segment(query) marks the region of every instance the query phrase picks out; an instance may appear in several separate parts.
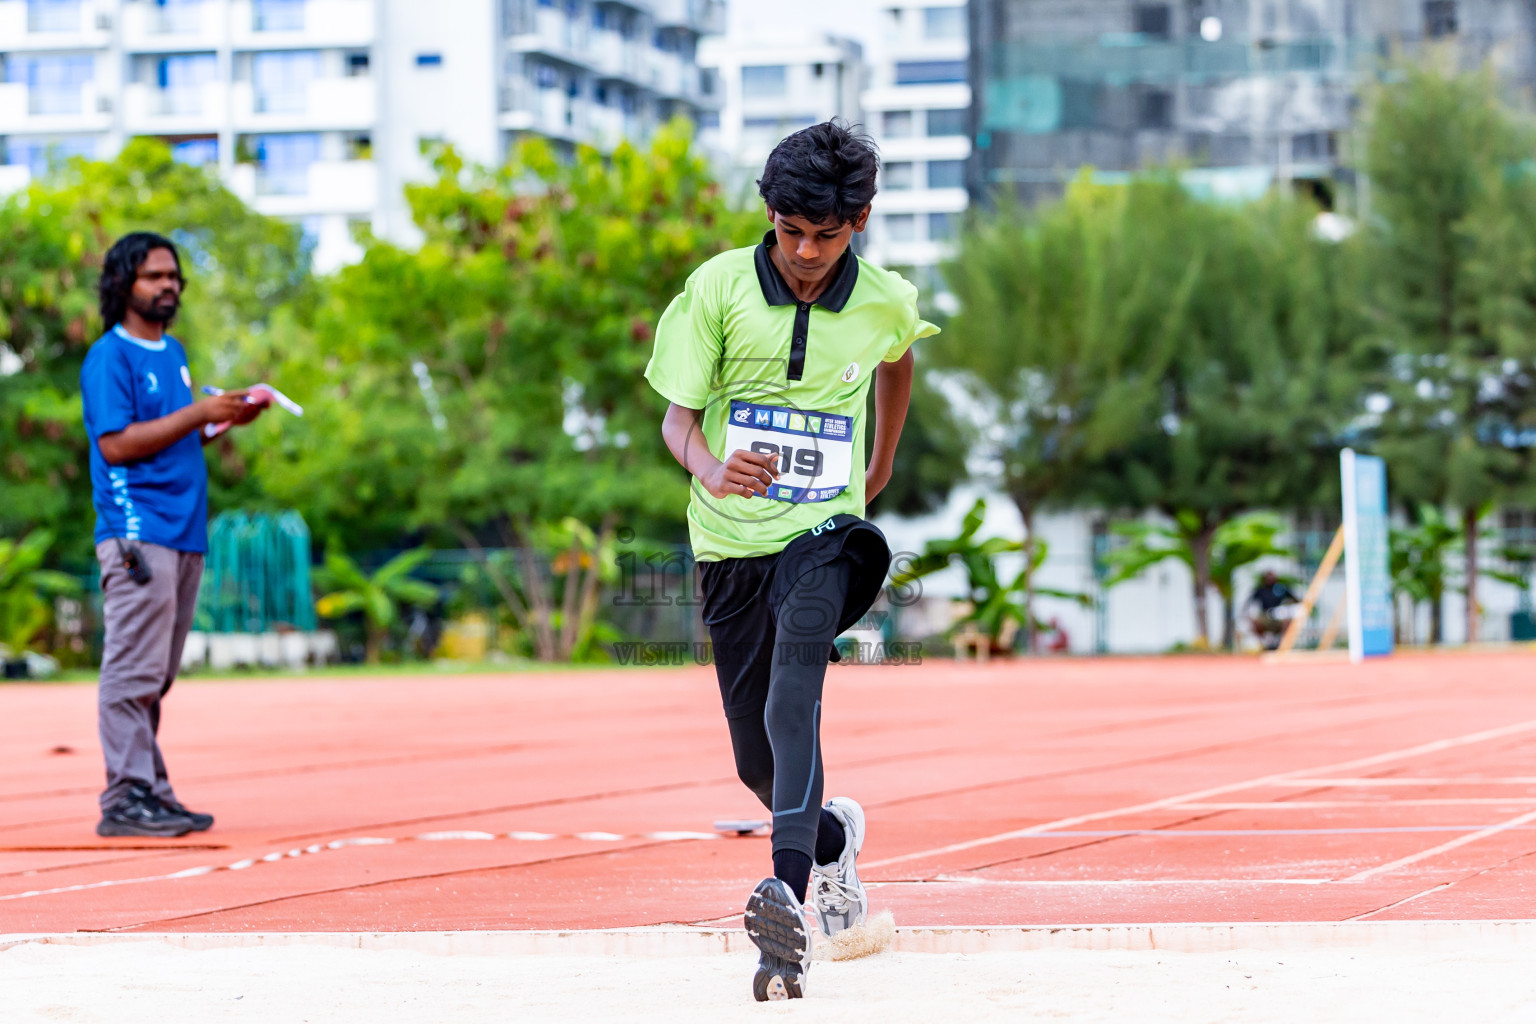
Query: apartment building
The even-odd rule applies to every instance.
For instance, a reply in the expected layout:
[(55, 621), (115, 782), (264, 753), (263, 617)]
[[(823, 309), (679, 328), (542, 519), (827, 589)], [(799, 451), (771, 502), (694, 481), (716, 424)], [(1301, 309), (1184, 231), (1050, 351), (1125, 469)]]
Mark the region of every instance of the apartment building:
[(585, 142), (608, 148), (624, 137), (641, 138), (674, 114), (695, 118), (709, 103), (694, 58), (698, 37), (723, 23), (723, 0), (164, 0), (0, 0), (0, 190), (21, 187), (55, 160), (76, 155), (108, 158), (131, 136), (152, 136), (167, 140), (179, 160), (217, 167), (233, 191), (264, 213), (301, 223), (315, 245), (315, 266), (325, 271), (356, 257), (362, 228), (409, 244), (415, 233), (402, 199), (403, 185), (430, 173), (423, 151), (438, 141), (452, 143), (473, 161), (498, 162), (516, 137), (544, 135), (563, 147)]
[(1328, 202), (1346, 153), (1361, 85), (1383, 71), (1388, 60), (1411, 56), (1426, 43), (1458, 49), (1468, 67), (1491, 61), (1514, 87), (1530, 87), (1536, 38), (1536, 12), (1526, 0), (1045, 0), (973, 0), (972, 80), (977, 83), (974, 131), (978, 153), (969, 186), (977, 197), (1008, 187), (1027, 200), (1054, 196), (1083, 165), (1114, 175), (1169, 161), (1187, 164), (1190, 185), (1217, 197), (1256, 197), (1277, 183), (1309, 189)]
[(969, 59), (966, 0), (924, 0), (920, 3), (882, 7), (871, 43), (873, 57), (869, 84), (861, 100), (869, 129), (881, 146), (884, 166), (881, 190), (875, 201), (866, 254), (877, 263), (904, 271), (941, 309), (951, 304), (938, 266), (951, 256), (967, 205), (966, 162), (971, 157)]
[(865, 74), (862, 45), (854, 41), (829, 35), (801, 35), (776, 38), (755, 34), (748, 38), (722, 36), (705, 39), (699, 50), (699, 65), (712, 77), (721, 103), (718, 112), (708, 112), (701, 127), (700, 141), (717, 156), (727, 193), (748, 203), (755, 200), (755, 181), (774, 146), (788, 134), (835, 117), (854, 123), (860, 122), (859, 97)]

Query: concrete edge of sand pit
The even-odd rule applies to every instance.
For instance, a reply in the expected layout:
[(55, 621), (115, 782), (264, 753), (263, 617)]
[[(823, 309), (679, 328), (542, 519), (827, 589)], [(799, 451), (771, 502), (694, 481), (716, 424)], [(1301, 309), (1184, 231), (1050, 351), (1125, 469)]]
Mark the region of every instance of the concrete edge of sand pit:
[[(1453, 951), (1471, 946), (1514, 945), (1536, 947), (1536, 920), (1454, 920), (1448, 921), (1221, 923), (897, 928), (893, 947), (896, 951), (950, 954), (1044, 950), (1157, 951), (1202, 953), (1242, 950), (1352, 949), (1385, 952)], [(403, 951), (429, 955), (696, 956), (749, 951), (752, 947), (741, 929), (730, 929), (657, 926), (632, 929), (426, 932), (76, 933), (0, 935), (0, 951), (27, 944), (94, 947), (146, 941), (193, 951), (252, 948), (313, 947)]]

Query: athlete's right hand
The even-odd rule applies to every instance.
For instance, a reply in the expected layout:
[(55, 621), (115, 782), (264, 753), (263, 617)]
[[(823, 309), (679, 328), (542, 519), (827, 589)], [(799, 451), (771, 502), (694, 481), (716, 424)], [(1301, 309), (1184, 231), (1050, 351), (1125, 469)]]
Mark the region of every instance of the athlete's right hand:
[(749, 497), (753, 495), (766, 496), (768, 487), (778, 478), (778, 456), (741, 450), (736, 450), (724, 461), (700, 477), (700, 481), (708, 493), (717, 498), (724, 498), (728, 496)]

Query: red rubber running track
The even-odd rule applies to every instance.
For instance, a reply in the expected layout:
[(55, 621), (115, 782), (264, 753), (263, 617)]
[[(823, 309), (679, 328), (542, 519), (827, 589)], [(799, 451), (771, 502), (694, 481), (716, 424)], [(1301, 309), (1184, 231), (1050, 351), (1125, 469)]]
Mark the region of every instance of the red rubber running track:
[[(1500, 653), (1405, 656), (1356, 668), (1340, 663), (1270, 665), (1220, 658), (1022, 662), (989, 667), (834, 667), (828, 676), (824, 738), (828, 792), (861, 799), (871, 823), (862, 863), (874, 907), (891, 908), (900, 926), (1512, 918), (1536, 917), (1536, 655)], [(622, 927), (665, 923), (730, 924), (769, 863), (766, 838), (712, 838), (713, 820), (763, 814), (734, 776), (711, 670), (691, 668), (527, 674), (181, 682), (166, 703), (163, 743), (182, 800), (219, 816), (212, 832), (176, 840), (100, 840), (93, 833), (100, 769), (92, 685), (0, 687), (0, 933), (76, 931), (351, 931)]]

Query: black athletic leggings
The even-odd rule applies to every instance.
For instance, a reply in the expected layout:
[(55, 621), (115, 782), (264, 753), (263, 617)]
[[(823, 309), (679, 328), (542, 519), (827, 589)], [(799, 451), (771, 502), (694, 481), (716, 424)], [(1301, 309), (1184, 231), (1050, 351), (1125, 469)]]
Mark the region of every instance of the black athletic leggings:
[[(771, 635), (760, 637), (758, 656), (744, 659), (767, 669), (766, 703), (762, 712), (728, 718), (738, 776), (773, 813), (773, 850), (795, 849), (814, 859), (821, 816), (823, 773), (819, 737), (823, 685), (830, 652), (847, 599), (854, 566), (848, 557), (842, 556), (799, 577), (772, 614)], [(726, 643), (742, 644), (740, 626), (711, 631), (717, 648)]]

